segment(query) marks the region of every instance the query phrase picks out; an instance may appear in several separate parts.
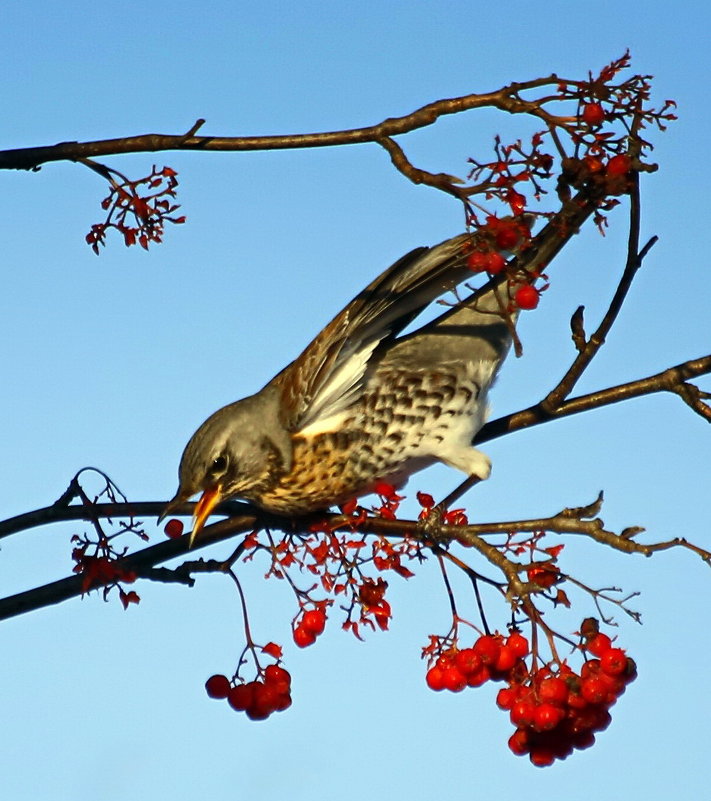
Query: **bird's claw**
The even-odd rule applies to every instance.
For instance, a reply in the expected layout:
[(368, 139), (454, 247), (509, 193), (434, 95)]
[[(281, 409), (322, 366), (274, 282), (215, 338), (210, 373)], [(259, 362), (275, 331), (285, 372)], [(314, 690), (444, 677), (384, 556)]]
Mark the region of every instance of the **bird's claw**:
[(434, 543), (440, 544), (447, 539), (443, 525), (446, 509), (442, 504), (438, 504), (427, 510), (427, 515), (420, 520), (418, 524), (418, 531), (421, 535)]

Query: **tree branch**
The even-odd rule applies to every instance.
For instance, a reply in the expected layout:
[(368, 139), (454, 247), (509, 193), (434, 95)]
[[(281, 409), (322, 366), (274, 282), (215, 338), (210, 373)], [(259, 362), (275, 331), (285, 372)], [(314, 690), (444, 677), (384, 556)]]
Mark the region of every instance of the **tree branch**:
[(685, 403), (704, 419), (711, 423), (711, 406), (703, 401), (711, 396), (694, 385), (688, 383), (689, 379), (711, 373), (711, 354), (687, 361), (650, 376), (577, 397), (561, 403), (556, 409), (550, 411), (540, 402), (525, 409), (493, 420), (482, 427), (475, 439), (475, 444), (485, 442), (515, 431), (553, 420), (638, 397), (663, 392), (669, 392), (679, 395)]
[[(483, 107), (492, 107), (512, 113), (527, 113), (538, 117), (548, 124), (563, 124), (569, 122), (570, 118), (552, 115), (540, 105), (556, 97), (525, 100), (520, 97), (521, 92), (545, 86), (557, 86), (561, 80), (554, 74), (547, 77), (524, 82), (513, 83), (493, 92), (466, 95), (432, 102), (406, 115), (386, 119), (377, 124), (357, 128), (317, 133), (258, 136), (196, 136), (197, 130), (206, 122), (199, 118), (187, 133), (175, 135), (155, 133), (87, 142), (69, 141), (52, 145), (0, 151), (0, 169), (17, 169), (34, 170), (44, 163), (64, 160), (75, 161), (80, 159), (132, 153), (177, 150), (220, 151), (245, 151), (325, 147), (366, 143), (382, 143), (385, 139), (432, 125), (441, 117)], [(567, 84), (576, 85), (579, 81), (565, 80)]]
[[(566, 509), (551, 517), (460, 526), (443, 526), (437, 548), (446, 540), (457, 541), (477, 550), (506, 576), (509, 595), (522, 597), (534, 590), (517, 575), (532, 565), (511, 561), (495, 546), (483, 539), (486, 535), (549, 531), (562, 534), (581, 534), (623, 552), (649, 556), (658, 551), (681, 547), (692, 551), (711, 564), (711, 553), (679, 537), (657, 543), (645, 544), (635, 542), (632, 538), (643, 529), (629, 528), (619, 534), (606, 530), (600, 518), (584, 519), (599, 510), (600, 497), (595, 504), (575, 509)], [(175, 540), (166, 540), (135, 552), (117, 561), (118, 567), (135, 572), (137, 577), (191, 584), (191, 572), (215, 572), (213, 563), (191, 561), (172, 571), (154, 571), (155, 565), (188, 553), (188, 536)], [(90, 507), (49, 507), (3, 522), (4, 534), (10, 529), (17, 531), (27, 527), (31, 518), (47, 523), (70, 519), (92, 520), (117, 517), (127, 517), (145, 513), (158, 515), (164, 507), (163, 503), (97, 504)], [(307, 533), (315, 516), (298, 520), (282, 518), (255, 510), (251, 513), (240, 514), (207, 526), (202, 530), (195, 548), (202, 548), (259, 528), (274, 528), (289, 533)], [(36, 588), (0, 599), (0, 621), (83, 595), (81, 575), (73, 575)], [(418, 521), (368, 517), (354, 525), (353, 519), (343, 515), (325, 513), (317, 517), (335, 530), (345, 527), (354, 529), (363, 534), (430, 539)], [(225, 513), (235, 506), (248, 511), (249, 505), (231, 502), (218, 507), (217, 513)], [(180, 508), (180, 514), (190, 514), (195, 504), (186, 504)]]
[(595, 333), (585, 342), (582, 321), (582, 310), (574, 315), (571, 324), (574, 340), (578, 346), (579, 352), (573, 363), (559, 383), (541, 402), (542, 409), (550, 413), (554, 412), (568, 396), (603, 344), (623, 305), (635, 276), (641, 265), (645, 255), (656, 241), (655, 236), (640, 253), (639, 248), (640, 210), (639, 175), (635, 171), (631, 179), (630, 196), (630, 221), (626, 265), (608, 309)]

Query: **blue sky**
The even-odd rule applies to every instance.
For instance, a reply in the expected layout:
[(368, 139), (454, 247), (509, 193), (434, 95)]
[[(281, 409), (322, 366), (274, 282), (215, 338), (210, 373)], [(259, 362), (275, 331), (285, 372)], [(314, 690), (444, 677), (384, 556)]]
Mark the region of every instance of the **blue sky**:
[[(127, 611), (90, 596), (2, 624), (3, 723), (0, 746), (4, 793), (9, 799), (247, 799), (476, 798), (558, 795), (575, 800), (705, 798), (706, 722), (711, 706), (704, 682), (711, 651), (706, 633), (711, 596), (708, 570), (690, 554), (673, 552), (643, 561), (573, 542), (569, 547), (570, 570), (585, 581), (639, 590), (644, 626), (620, 618), (619, 640), (639, 662), (640, 677), (613, 711), (613, 724), (593, 748), (543, 772), (507, 753), (508, 723), (489, 686), (446, 698), (425, 689), (419, 652), (428, 634), (447, 628), (447, 602), (431, 565), (409, 582), (391, 581), (392, 631), (358, 643), (332, 625), (314, 648), (286, 653), (296, 700), (291, 710), (258, 725), (206, 698), (201, 685), (210, 673), (230, 670), (241, 647), (239, 607), (231, 584), (217, 577), (203, 577), (194, 589), (140, 584), (141, 605)], [(114, 241), (98, 259), (83, 242), (106, 191), (97, 176), (80, 166), (57, 163), (34, 173), (3, 173), (1, 336), (3, 356), (0, 518), (46, 505), (59, 496), (76, 470), (88, 463), (105, 469), (132, 500), (167, 499), (175, 490), (177, 460), (191, 432), (211, 411), (264, 385), (371, 278), (405, 251), (459, 232), (461, 211), (443, 195), (407, 184), (375, 145), (342, 149), (245, 154), (144, 154), (109, 161), (124, 172), (143, 176), (154, 163), (177, 168), (186, 225), (168, 231), (165, 244), (145, 253)], [(708, 269), (701, 244), (708, 226), (708, 188), (702, 149), (709, 135), (707, 4), (688, 2), (673, 13), (667, 4), (614, 2), (485, 5), (471, 2), (252, 3), (64, 3), (6, 0), (0, 12), (4, 120), (0, 148), (155, 132), (180, 133), (204, 116), (204, 132), (225, 135), (306, 132), (371, 124), (439, 98), (497, 88), (508, 81), (549, 74), (585, 76), (631, 48), (634, 71), (655, 74), (655, 99), (677, 99), (680, 121), (655, 139), (660, 171), (643, 181), (643, 236), (660, 235), (608, 343), (580, 387), (584, 391), (636, 378), (709, 351)], [(489, 443), (495, 472), (468, 504), (473, 517), (486, 520), (549, 514), (607, 492), (603, 517), (611, 528), (646, 525), (650, 541), (680, 535), (708, 544), (708, 426), (671, 396), (642, 399)], [(592, 322), (601, 312), (621, 267), (625, 229), (621, 211), (605, 240), (592, 231), (579, 236), (551, 271), (552, 284), (538, 311), (521, 320), (526, 357), (507, 363), (492, 399), (497, 414), (536, 402), (572, 359), (567, 320), (581, 302)], [(401, 141), (416, 164), (462, 175), (469, 155), (485, 155), (493, 134), (517, 135), (514, 120), (488, 112), (446, 119)], [(2, 542), (0, 582), (3, 595), (67, 574), (73, 525), (39, 530)], [(284, 586), (263, 580), (264, 564), (241, 570), (259, 636), (288, 643), (292, 602)], [(457, 479), (446, 468), (435, 468), (409, 484), (442, 496)], [(570, 632), (591, 609), (581, 598), (577, 611), (555, 621)]]

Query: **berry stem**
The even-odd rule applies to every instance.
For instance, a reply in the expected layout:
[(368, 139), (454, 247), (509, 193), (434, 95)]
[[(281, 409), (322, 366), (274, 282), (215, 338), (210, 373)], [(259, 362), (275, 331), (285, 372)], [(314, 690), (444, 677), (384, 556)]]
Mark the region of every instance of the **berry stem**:
[[(239, 580), (237, 576), (230, 567), (227, 571), (228, 575), (233, 579), (238, 591), (243, 616), (243, 620), (246, 644), (245, 649), (250, 649), (258, 672), (261, 674), (262, 671), (256, 651), (251, 633), (245, 596)], [(240, 665), (244, 660), (244, 651), (240, 661)]]

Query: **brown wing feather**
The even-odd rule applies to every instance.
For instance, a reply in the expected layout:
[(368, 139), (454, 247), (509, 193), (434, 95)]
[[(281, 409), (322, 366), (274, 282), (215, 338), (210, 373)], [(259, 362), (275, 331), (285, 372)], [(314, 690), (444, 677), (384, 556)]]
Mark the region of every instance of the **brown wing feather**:
[(361, 357), (383, 340), (395, 336), (406, 326), (432, 301), (461, 282), (470, 273), (466, 266), (466, 258), (469, 251), (465, 244), (472, 239), (471, 234), (461, 234), (432, 248), (418, 248), (405, 255), (375, 279), (363, 290), (320, 332), (299, 357), (271, 382), (281, 386), (284, 415), (283, 423), (288, 431), (295, 431), (318, 416), (318, 400), (336, 373), (354, 359), (352, 374), (348, 373), (344, 406), (353, 401), (366, 368)]

